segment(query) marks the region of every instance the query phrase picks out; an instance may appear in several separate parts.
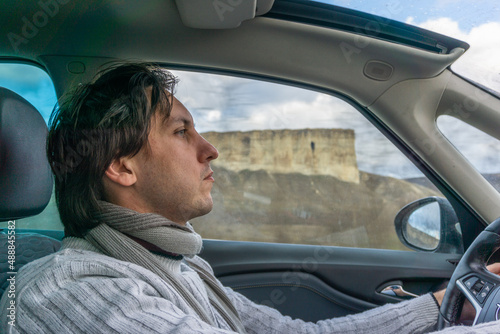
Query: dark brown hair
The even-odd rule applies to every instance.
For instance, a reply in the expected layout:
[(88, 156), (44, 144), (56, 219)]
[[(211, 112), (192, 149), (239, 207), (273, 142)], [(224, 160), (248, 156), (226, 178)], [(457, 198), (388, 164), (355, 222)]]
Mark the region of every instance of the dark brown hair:
[(65, 96), (52, 114), (49, 123), (49, 132), (47, 144), (47, 155), (55, 176), (55, 196), (61, 219), (67, 236), (82, 236), (98, 223), (91, 217), (98, 209), (98, 200), (103, 200), (103, 187), (102, 178), (107, 168), (114, 159), (126, 156), (135, 156), (147, 143), (153, 115), (159, 111), (166, 120), (170, 115), (172, 106), (173, 92), (177, 80), (172, 74), (158, 67), (146, 64), (114, 64), (101, 72), (93, 82), (79, 86), (73, 91)]

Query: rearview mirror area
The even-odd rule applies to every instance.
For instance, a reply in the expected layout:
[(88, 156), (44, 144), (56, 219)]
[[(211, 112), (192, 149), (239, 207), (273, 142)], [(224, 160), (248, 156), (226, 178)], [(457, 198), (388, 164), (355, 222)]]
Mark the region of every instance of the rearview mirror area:
[(459, 222), (454, 210), (450, 203), (445, 198), (437, 197), (427, 197), (411, 203), (402, 208), (395, 218), (395, 224), (396, 232), (401, 242), (406, 246), (414, 250), (429, 252), (463, 254), (463, 246), (462, 235)]

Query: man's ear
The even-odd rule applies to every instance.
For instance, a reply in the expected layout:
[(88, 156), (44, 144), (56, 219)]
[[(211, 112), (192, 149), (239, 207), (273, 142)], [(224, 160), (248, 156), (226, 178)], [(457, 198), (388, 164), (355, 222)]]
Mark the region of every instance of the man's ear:
[(134, 165), (129, 157), (120, 157), (122, 158), (114, 159), (108, 167), (105, 172), (105, 176), (111, 181), (117, 184), (124, 186), (129, 186), (133, 185), (137, 181), (137, 177), (134, 170)]

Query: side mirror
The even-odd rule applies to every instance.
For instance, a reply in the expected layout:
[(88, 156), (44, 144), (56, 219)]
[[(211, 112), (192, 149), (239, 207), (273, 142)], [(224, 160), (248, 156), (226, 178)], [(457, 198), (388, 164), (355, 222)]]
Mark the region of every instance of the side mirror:
[(427, 197), (411, 203), (402, 208), (395, 218), (395, 224), (396, 232), (401, 242), (408, 247), (415, 250), (431, 252), (463, 254), (464, 250), (463, 245), (462, 235), (458, 219), (453, 208), (447, 199), (438, 197)]

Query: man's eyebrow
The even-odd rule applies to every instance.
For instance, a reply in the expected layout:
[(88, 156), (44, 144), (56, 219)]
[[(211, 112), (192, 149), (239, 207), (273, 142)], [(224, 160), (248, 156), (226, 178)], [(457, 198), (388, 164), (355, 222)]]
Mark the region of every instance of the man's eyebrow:
[(178, 117), (172, 117), (170, 118), (168, 123), (173, 124), (171, 125), (176, 125), (181, 123), (185, 125), (186, 126), (195, 126), (194, 122), (192, 120), (182, 116)]

